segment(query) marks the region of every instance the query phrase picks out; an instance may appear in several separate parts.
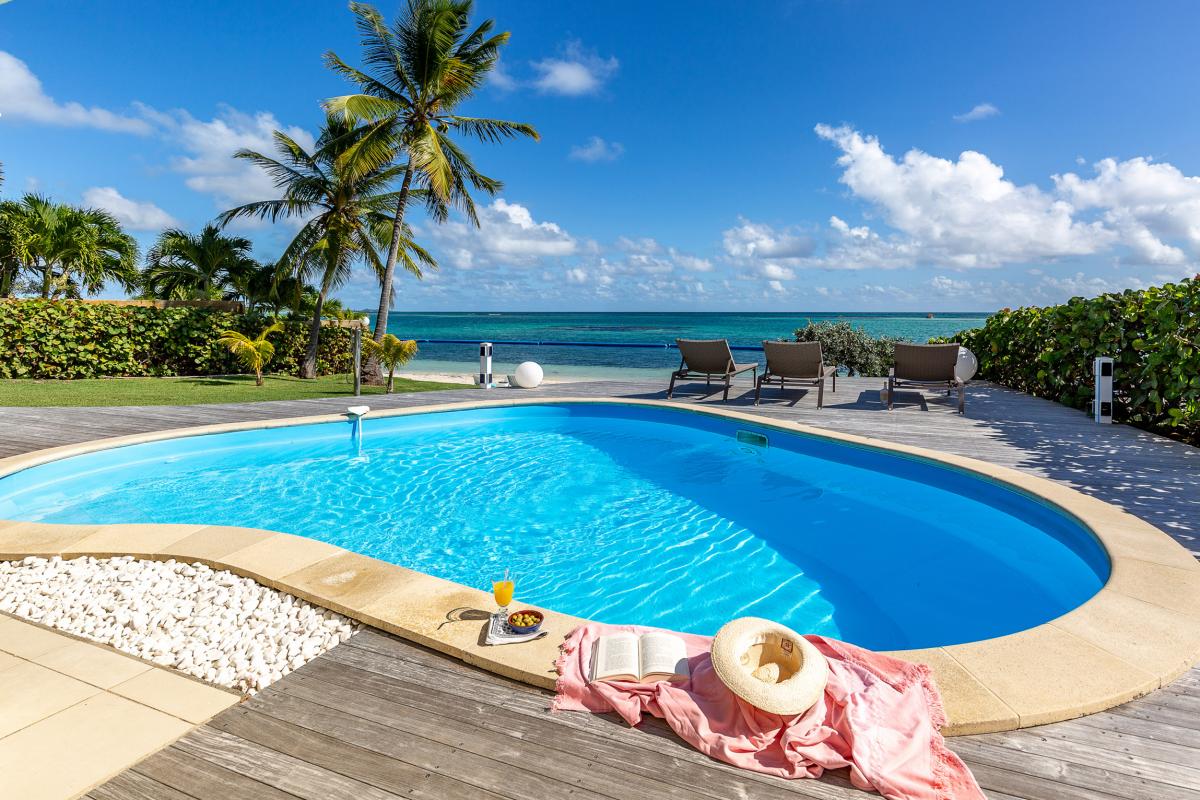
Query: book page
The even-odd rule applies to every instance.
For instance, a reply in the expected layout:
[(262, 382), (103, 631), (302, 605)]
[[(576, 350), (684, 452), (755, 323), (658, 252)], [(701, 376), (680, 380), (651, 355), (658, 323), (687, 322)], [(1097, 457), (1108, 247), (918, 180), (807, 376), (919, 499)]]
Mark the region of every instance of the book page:
[(624, 680), (637, 681), (639, 676), (639, 638), (631, 632), (601, 636), (595, 646), (593, 680)]
[(690, 675), (685, 644), (681, 638), (667, 633), (652, 632), (641, 635), (640, 673), (642, 680), (685, 679)]

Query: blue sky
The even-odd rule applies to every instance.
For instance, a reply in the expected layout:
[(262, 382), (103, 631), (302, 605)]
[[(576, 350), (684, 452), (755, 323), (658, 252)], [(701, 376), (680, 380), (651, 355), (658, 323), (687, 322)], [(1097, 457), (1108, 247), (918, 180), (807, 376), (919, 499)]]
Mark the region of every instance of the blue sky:
[[(417, 216), (418, 236), (443, 262), (437, 275), (399, 283), (397, 307), (408, 310), (989, 310), (1156, 283), (1196, 273), (1200, 247), (1200, 178), (1197, 28), (1200, 6), (1190, 3), (1093, 3), (1016, 4), (820, 2), (479, 3), (477, 13), (513, 33), (498, 76), (464, 112), (531, 122), (543, 141), (472, 147), (481, 168), (507, 184), (498, 198), (479, 198), (483, 226), (475, 231), (459, 219), (438, 227)], [(104, 206), (121, 217), (144, 245), (167, 223), (197, 229), (230, 204), (272, 196), (270, 183), (227, 155), (239, 147), (267, 148), (273, 128), (311, 135), (322, 119), (317, 101), (349, 90), (320, 64), (326, 48), (357, 63), (357, 43), (350, 13), (341, 1), (154, 3), (12, 0), (0, 6), (0, 153), (7, 197), (33, 189), (62, 201)], [(247, 228), (262, 259), (275, 258), (293, 228), (282, 225)], [(339, 293), (351, 305), (372, 306), (378, 290), (364, 272)]]

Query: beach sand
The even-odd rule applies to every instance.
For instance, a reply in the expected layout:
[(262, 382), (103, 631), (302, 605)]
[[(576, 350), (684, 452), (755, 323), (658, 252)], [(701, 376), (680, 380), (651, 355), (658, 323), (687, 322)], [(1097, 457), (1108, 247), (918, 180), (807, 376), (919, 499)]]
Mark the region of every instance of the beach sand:
[[(432, 381), (450, 383), (459, 383), (471, 386), (475, 385), (475, 375), (471, 374), (448, 372), (408, 372), (397, 372), (395, 377), (420, 381)], [(570, 382), (574, 380), (590, 380), (584, 377), (563, 379), (565, 378), (545, 378), (542, 383), (548, 385)], [(507, 376), (497, 373), (493, 375), (498, 384), (507, 385)], [(590, 378), (591, 381), (599, 378)]]

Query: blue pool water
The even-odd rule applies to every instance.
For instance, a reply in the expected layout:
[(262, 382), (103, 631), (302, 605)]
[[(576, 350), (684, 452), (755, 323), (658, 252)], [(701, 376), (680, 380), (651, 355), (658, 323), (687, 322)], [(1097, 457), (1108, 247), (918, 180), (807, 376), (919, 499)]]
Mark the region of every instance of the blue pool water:
[[(220, 524), (264, 528), (306, 536), (482, 589), (507, 567), (516, 574), (518, 599), (592, 619), (710, 633), (730, 618), (752, 614), (881, 650), (945, 645), (1012, 633), (1047, 621), (1083, 603), (1106, 582), (1110, 563), (1100, 544), (1077, 521), (1033, 498), (968, 473), (910, 458), (695, 413), (615, 404), (565, 404), (448, 412), (365, 420), (361, 441), (352, 442), (350, 425), (343, 422), (183, 438), (113, 449), (53, 462), (0, 478), (0, 519), (77, 523), (151, 522)], [(765, 434), (766, 448), (740, 442), (739, 430)]]

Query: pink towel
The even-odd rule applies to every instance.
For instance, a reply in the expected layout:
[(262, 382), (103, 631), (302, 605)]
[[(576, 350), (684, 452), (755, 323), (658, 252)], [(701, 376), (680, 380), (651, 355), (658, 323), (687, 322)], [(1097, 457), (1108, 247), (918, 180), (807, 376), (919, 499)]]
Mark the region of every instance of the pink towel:
[(557, 665), (559, 676), (552, 710), (614, 711), (632, 726), (639, 723), (644, 712), (664, 719), (679, 736), (705, 754), (738, 767), (786, 778), (820, 777), (826, 769), (849, 767), (852, 784), (862, 789), (872, 789), (893, 800), (985, 800), (966, 764), (947, 748), (939, 730), (945, 720), (940, 698), (927, 668), (819, 636), (806, 636), (829, 660), (829, 678), (824, 696), (812, 710), (791, 719), (759, 711), (731, 693), (714, 673), (709, 654), (711, 638), (679, 633), (687, 647), (691, 677), (687, 683), (643, 685), (625, 682), (588, 682), (592, 646), (600, 634), (620, 632), (644, 633), (650, 628), (588, 624), (575, 629), (565, 640)]

